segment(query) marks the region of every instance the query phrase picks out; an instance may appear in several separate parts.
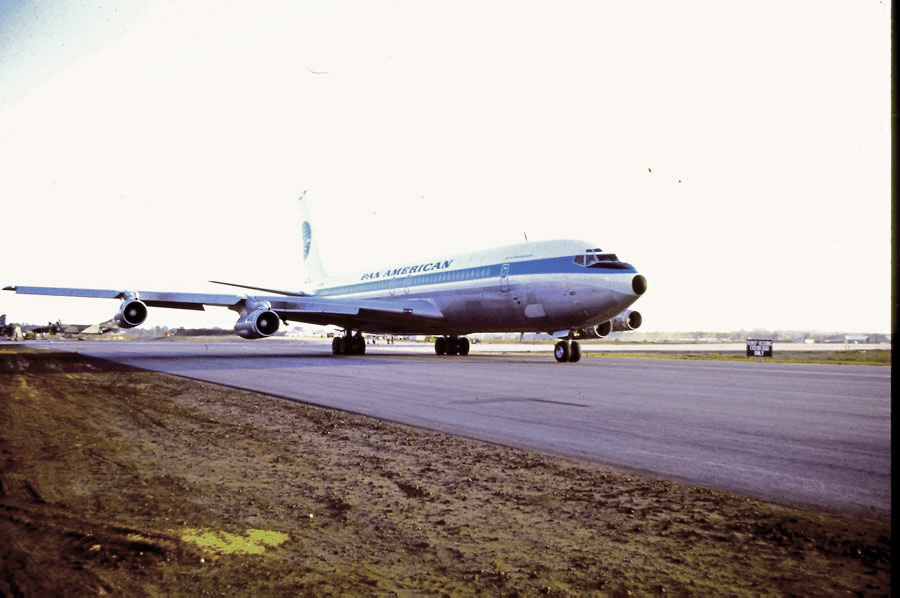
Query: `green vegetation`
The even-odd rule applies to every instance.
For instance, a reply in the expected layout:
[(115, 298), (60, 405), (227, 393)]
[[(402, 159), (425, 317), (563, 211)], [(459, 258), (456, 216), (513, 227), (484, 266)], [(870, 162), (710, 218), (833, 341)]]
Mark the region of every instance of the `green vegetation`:
[[(773, 358), (762, 358), (766, 362), (789, 363), (810, 363), (856, 365), (880, 365), (887, 366), (891, 365), (891, 350), (813, 351), (776, 351)], [(738, 351), (711, 352), (707, 351), (661, 352), (627, 352), (593, 351), (591, 347), (582, 345), (585, 356), (596, 357), (617, 357), (640, 358), (708, 360), (721, 361), (755, 361), (761, 358), (747, 358), (745, 351)]]

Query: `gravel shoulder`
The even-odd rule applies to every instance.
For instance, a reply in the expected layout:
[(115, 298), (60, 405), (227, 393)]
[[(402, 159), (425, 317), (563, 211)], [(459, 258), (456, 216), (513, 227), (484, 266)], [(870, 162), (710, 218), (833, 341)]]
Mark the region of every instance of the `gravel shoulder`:
[(502, 447), (64, 353), (7, 344), (0, 353), (0, 596), (72, 595), (154, 595), (585, 596), (674, 596), (891, 595), (891, 522), (791, 508), (591, 464)]

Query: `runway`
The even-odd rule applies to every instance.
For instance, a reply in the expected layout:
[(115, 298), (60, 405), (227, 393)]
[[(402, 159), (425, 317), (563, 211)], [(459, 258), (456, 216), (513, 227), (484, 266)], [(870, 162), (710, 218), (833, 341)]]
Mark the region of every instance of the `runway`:
[(891, 512), (891, 367), (701, 361), (619, 358), (586, 358), (577, 364), (557, 364), (550, 354), (493, 354), (473, 352), (469, 357), (440, 357), (414, 347), (374, 346), (362, 357), (333, 357), (327, 345), (256, 341), (206, 344), (185, 342), (54, 342), (49, 347), (86, 354), (142, 368), (226, 385), (491, 442), (609, 464), (634, 471), (781, 503), (887, 518)]

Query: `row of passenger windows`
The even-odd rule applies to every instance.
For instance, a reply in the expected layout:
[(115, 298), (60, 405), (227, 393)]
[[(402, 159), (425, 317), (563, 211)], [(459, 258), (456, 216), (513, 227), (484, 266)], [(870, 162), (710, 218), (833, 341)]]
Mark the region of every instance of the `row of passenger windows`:
[(377, 281), (361, 283), (347, 286), (328, 289), (320, 294), (324, 295), (358, 293), (394, 289), (401, 289), (413, 286), (418, 286), (465, 280), (474, 280), (491, 276), (491, 267), (480, 268), (439, 273), (432, 273), (421, 275), (416, 274)]

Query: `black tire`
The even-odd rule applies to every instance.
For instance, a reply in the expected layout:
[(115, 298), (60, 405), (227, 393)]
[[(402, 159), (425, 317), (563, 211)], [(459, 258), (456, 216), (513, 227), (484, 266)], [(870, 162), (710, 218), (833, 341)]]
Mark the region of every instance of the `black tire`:
[(458, 354), (461, 356), (468, 356), (470, 349), (470, 341), (465, 337), (459, 338), (458, 347)]
[(349, 344), (349, 348), (348, 353), (354, 355), (364, 355), (366, 348), (365, 343), (365, 339), (361, 336), (355, 336), (350, 339)]
[(555, 345), (554, 354), (557, 362), (564, 362), (568, 361), (569, 357), (569, 343), (565, 341), (560, 341)]
[(580, 361), (582, 355), (580, 345), (577, 341), (571, 341), (568, 362), (573, 363)]
[(442, 355), (446, 354), (446, 339), (443, 337), (439, 337), (435, 339), (434, 347), (436, 355)]

